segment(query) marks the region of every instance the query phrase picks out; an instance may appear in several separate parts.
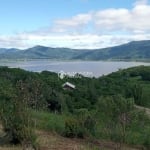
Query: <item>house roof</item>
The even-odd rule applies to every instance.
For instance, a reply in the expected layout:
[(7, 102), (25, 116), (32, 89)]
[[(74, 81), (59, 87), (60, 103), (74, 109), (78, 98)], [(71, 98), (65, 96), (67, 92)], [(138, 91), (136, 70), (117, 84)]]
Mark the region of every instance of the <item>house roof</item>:
[(72, 88), (75, 89), (75, 85), (71, 84), (73, 83), (67, 82), (62, 85), (63, 87), (67, 86)]

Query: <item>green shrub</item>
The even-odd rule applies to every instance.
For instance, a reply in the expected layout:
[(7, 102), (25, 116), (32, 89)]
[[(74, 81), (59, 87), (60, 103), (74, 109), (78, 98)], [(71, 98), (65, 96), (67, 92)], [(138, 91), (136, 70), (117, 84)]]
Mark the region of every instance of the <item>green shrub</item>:
[(71, 137), (72, 138), (76, 137), (83, 138), (84, 136), (84, 129), (82, 128), (77, 120), (73, 118), (67, 118), (65, 121), (65, 128), (64, 135), (67, 137)]
[(93, 114), (86, 109), (85, 108), (81, 108), (81, 109), (76, 110), (75, 115), (76, 119), (77, 119), (80, 126), (80, 127), (84, 129), (85, 134), (92, 135), (96, 134), (95, 133), (96, 120), (94, 116), (94, 114)]
[(143, 144), (147, 149), (150, 149), (150, 133), (149, 133), (145, 136)]
[(31, 110), (32, 114), (32, 118), (34, 119), (36, 123), (36, 127), (39, 129), (41, 129), (47, 131), (56, 132), (60, 134), (63, 134), (64, 133), (65, 123), (64, 115), (60, 114), (47, 112), (45, 111), (46, 112), (42, 111), (37, 111)]
[(31, 144), (33, 147), (36, 140), (36, 137), (33, 131), (33, 128), (31, 129), (32, 120), (31, 120), (27, 102), (26, 98), (26, 93), (23, 89), (22, 87), (22, 83), (21, 81), (15, 86), (18, 88), (19, 92), (17, 94), (16, 92), (12, 87), (12, 85), (8, 83), (4, 85), (2, 84), (6, 83), (3, 81), (0, 88), (0, 101), (1, 99), (0, 106), (0, 119), (2, 123), (3, 127), (4, 130), (7, 136), (6, 140), (3, 140), (7, 143), (11, 143), (15, 144), (22, 143), (31, 143)]

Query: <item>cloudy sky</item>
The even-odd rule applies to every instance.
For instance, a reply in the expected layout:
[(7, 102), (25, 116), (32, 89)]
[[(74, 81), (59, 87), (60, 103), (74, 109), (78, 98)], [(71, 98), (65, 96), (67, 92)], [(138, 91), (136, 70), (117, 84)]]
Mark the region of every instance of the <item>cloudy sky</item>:
[(65, 47), (81, 49), (87, 48), (90, 49), (99, 48), (117, 45), (131, 41), (136, 40), (145, 40), (150, 39), (150, 0), (0, 0), (0, 47), (11, 48), (11, 47), (24, 49), (30, 47), (37, 45), (41, 45), (55, 47)]

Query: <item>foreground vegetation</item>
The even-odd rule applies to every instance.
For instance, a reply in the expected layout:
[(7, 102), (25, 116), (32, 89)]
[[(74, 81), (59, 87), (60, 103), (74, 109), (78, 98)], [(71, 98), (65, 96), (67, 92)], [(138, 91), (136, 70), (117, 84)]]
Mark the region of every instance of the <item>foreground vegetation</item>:
[[(124, 144), (134, 145), (142, 149), (150, 149), (150, 120), (149, 115), (137, 107), (136, 105), (150, 108), (150, 67), (140, 66), (141, 67), (136, 67), (118, 71), (109, 75), (98, 78), (88, 78), (81, 75), (77, 75), (73, 78), (67, 76), (63, 79), (60, 79), (57, 74), (46, 71), (39, 73), (30, 72), (19, 69), (12, 69), (5, 67), (0, 67), (0, 117), (5, 135), (0, 138), (0, 144), (14, 143), (13, 144), (21, 143), (24, 147), (29, 145), (36, 149), (39, 147), (36, 136), (36, 130), (57, 133), (62, 136), (72, 138), (79, 138), (86, 139), (89, 141), (102, 140), (113, 141), (117, 143), (117, 147), (121, 149)], [(67, 81), (76, 85), (76, 89), (72, 90), (64, 90), (61, 85)]]

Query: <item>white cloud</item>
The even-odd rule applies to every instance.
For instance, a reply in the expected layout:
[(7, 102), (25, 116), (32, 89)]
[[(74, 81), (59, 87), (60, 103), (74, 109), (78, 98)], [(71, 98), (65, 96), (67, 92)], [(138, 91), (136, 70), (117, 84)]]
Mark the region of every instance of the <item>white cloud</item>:
[(21, 33), (14, 36), (8, 37), (4, 37), (0, 36), (0, 43), (1, 47), (15, 47), (24, 48), (36, 45), (43, 45), (55, 47), (59, 47), (82, 48), (99, 48), (121, 44), (134, 40), (145, 40), (150, 39), (150, 18), (149, 20), (150, 12), (150, 6), (147, 0), (140, 0), (135, 2), (132, 9), (128, 9), (124, 8), (117, 9), (113, 8), (96, 11), (89, 12), (72, 16), (71, 18), (54, 20), (53, 26), (39, 29), (36, 31), (25, 33)]
[(54, 27), (52, 29), (53, 32), (57, 32), (58, 34), (58, 32), (62, 33), (65, 32), (69, 32), (69, 30), (72, 34), (72, 32), (76, 33), (77, 32), (81, 32), (83, 28), (85, 28), (86, 25), (91, 21), (92, 21), (92, 15), (89, 13), (85, 14), (79, 14), (75, 16), (71, 17), (73, 18), (65, 19), (55, 20), (54, 23)]
[(144, 5), (148, 4), (148, 0), (137, 0), (136, 2), (135, 0), (134, 6), (139, 5)]
[(122, 9), (111, 9), (100, 11), (95, 13), (95, 20), (94, 22), (97, 28), (101, 32), (121, 31), (125, 31), (129, 33), (137, 33), (137, 31), (139, 32), (146, 33), (150, 31), (150, 22), (149, 18), (150, 14), (150, 7), (149, 5), (145, 5), (141, 4), (143, 5), (136, 5), (132, 10)]
[(101, 32), (105, 32), (117, 30), (125, 30), (126, 28), (126, 24), (128, 21), (129, 23), (131, 18), (129, 11), (126, 9), (108, 9), (106, 10), (95, 12), (95, 15), (93, 21), (94, 19), (94, 23), (96, 26), (98, 31), (99, 30)]
[(64, 19), (56, 20), (54, 22), (54, 26), (52, 31), (64, 33), (70, 32), (68, 33), (84, 33), (83, 30), (87, 32), (88, 32), (88, 28), (92, 28), (92, 32), (98, 32), (102, 34), (119, 31), (122, 32), (133, 33), (131, 34), (138, 33), (145, 33), (150, 32), (150, 18), (149, 20), (150, 12), (150, 5), (148, 5), (148, 1), (146, 0), (139, 0), (133, 5), (135, 6), (131, 9), (132, 10), (123, 8), (117, 9), (112, 8), (93, 12), (89, 12), (86, 14), (79, 14), (68, 19)]
[(76, 16), (75, 16), (70, 19), (66, 19), (58, 20), (55, 21), (56, 25), (58, 25), (59, 27), (59, 25), (63, 26), (74, 27), (78, 27), (76, 26), (87, 24), (91, 19), (91, 15), (89, 14), (80, 14)]
[(27, 38), (22, 36), (22, 35), (8, 36), (2, 36), (1, 34), (0, 39), (0, 48), (20, 48), (22, 49), (29, 46), (27, 44), (26, 42)]
[[(88, 34), (70, 35), (66, 34), (62, 35), (49, 35), (45, 36), (39, 35), (30, 34), (26, 35), (23, 35), (11, 37), (11, 41), (9, 36), (4, 38), (6, 39), (2, 41), (2, 44), (0, 41), (1, 46), (3, 44), (4, 46), (2, 47), (9, 47), (7, 48), (13, 47), (22, 48), (26, 48), (31, 47), (37, 45), (43, 45), (53, 47), (66, 47), (80, 49), (93, 49), (102, 48), (110, 46), (113, 46), (121, 44), (126, 43), (133, 40), (145, 40), (150, 39), (150, 34), (145, 35), (145, 34), (126, 35), (106, 35)], [(1, 42), (1, 37), (0, 40)]]

